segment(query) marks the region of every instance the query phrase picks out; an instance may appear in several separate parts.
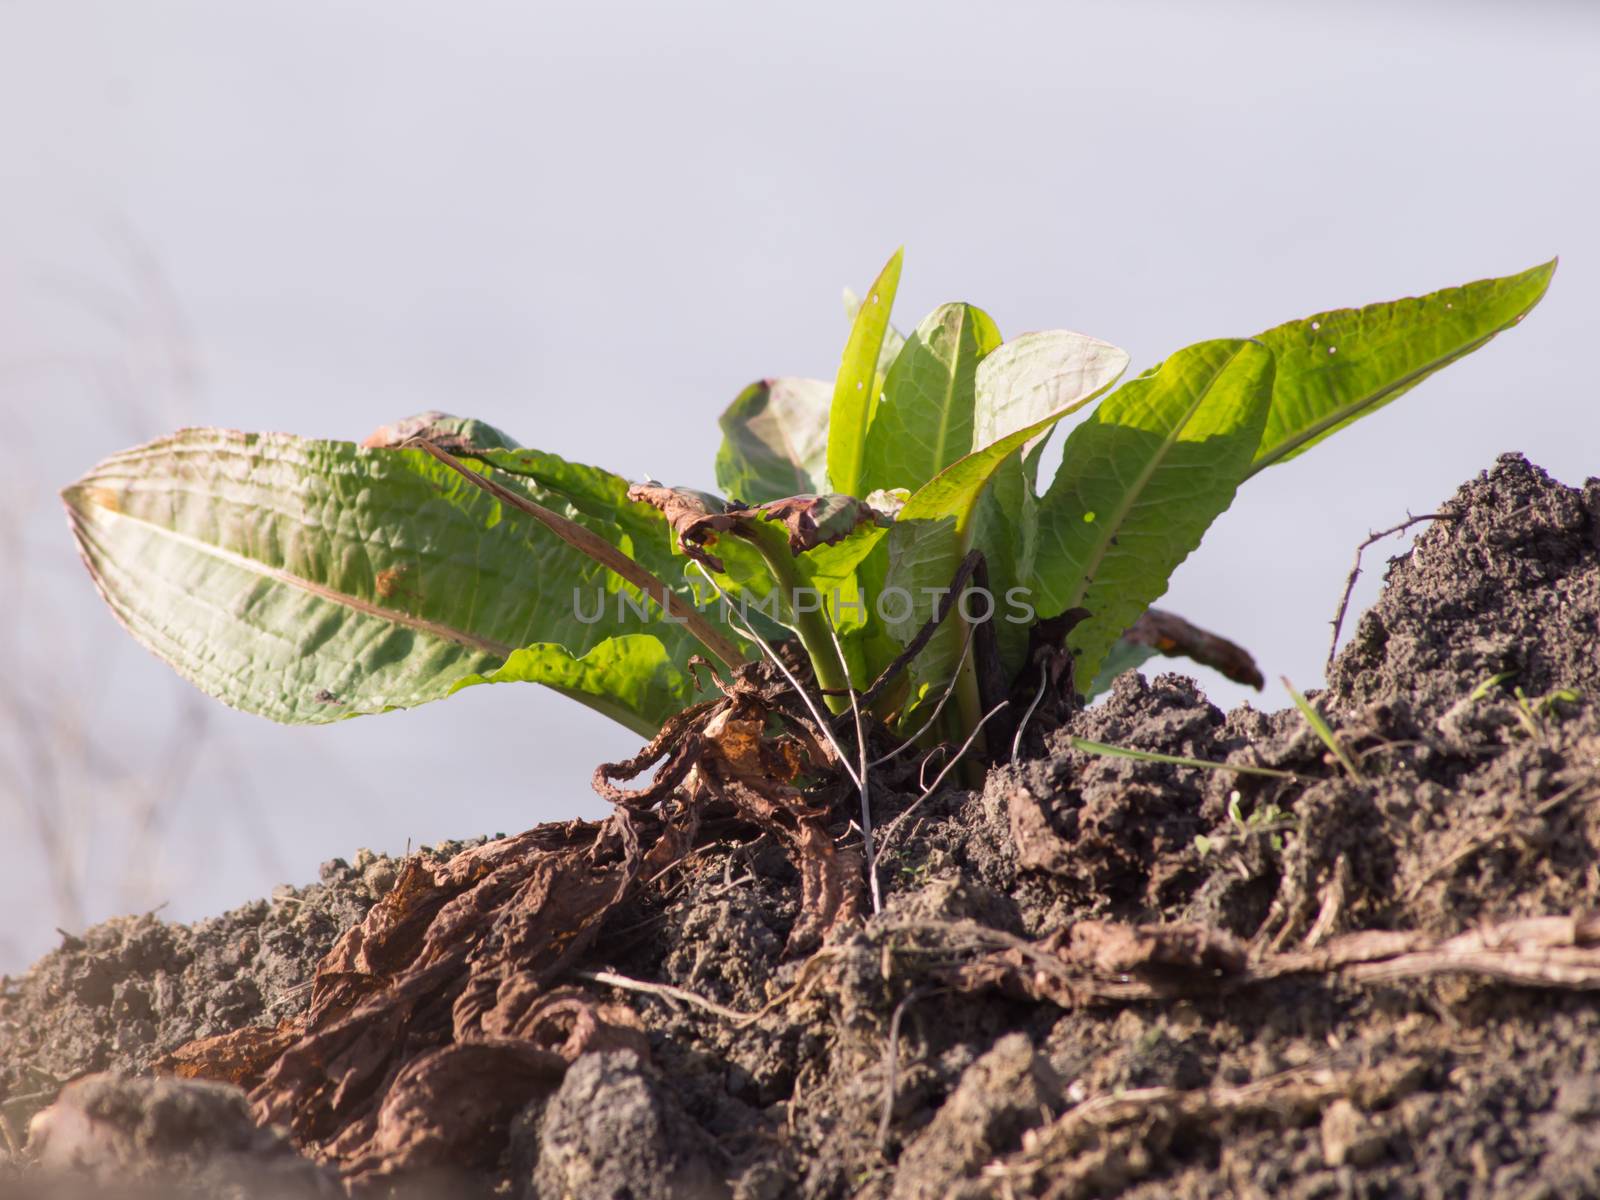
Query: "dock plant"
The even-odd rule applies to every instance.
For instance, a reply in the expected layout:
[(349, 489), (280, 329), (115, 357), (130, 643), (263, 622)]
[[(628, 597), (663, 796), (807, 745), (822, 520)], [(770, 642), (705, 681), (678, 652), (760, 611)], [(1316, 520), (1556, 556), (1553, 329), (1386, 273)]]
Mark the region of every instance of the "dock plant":
[[(319, 723), (416, 706), (483, 683), (541, 683), (649, 737), (702, 697), (701, 663), (724, 678), (766, 654), (789, 657), (812, 701), (842, 716), (856, 703), (890, 729), (961, 742), (975, 731), (997, 694), (1027, 693), (1046, 653), (1070, 663), (1067, 687), (1085, 695), (1145, 656), (1231, 645), (1154, 609), (1172, 574), (1248, 480), (1305, 452), (1519, 322), (1544, 294), (1555, 264), (1394, 302), (1317, 313), (1249, 336), (1203, 340), (1128, 377), (1129, 355), (1101, 338), (1057, 329), (1005, 338), (991, 314), (968, 303), (946, 303), (901, 333), (890, 320), (903, 263), (896, 252), (854, 305), (843, 355), (831, 379), (773, 377), (749, 384), (721, 414), (715, 495), (574, 463), (478, 421), (431, 413), (383, 428), (363, 443), (191, 428), (108, 458), (63, 492), (73, 531), (98, 591), (135, 638), (222, 702), (286, 723)], [(1044, 471), (1046, 446), (1060, 427), (1060, 467)], [(1255, 667), (1234, 657), (1234, 672), (1249, 680)]]

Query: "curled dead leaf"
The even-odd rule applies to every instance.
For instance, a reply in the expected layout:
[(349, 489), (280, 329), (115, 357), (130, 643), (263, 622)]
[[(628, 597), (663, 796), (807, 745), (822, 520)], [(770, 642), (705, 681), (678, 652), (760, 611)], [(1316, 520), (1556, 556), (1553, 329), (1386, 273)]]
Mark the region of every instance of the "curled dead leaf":
[(867, 502), (848, 495), (834, 493), (822, 495), (798, 495), (761, 505), (752, 511), (765, 519), (783, 524), (787, 530), (790, 550), (797, 555), (821, 545), (839, 542), (860, 526), (889, 522)]
[(722, 560), (707, 551), (721, 533), (751, 534), (751, 523), (761, 519), (785, 526), (790, 551), (797, 555), (822, 545), (837, 543), (862, 525), (889, 524), (891, 519), (866, 502), (845, 494), (798, 495), (752, 507), (725, 502), (715, 496), (690, 489), (669, 487), (652, 481), (631, 486), (627, 494), (630, 500), (651, 505), (661, 511), (676, 534), (684, 554), (720, 573), (723, 569)]
[(1123, 634), (1126, 640), (1148, 647), (1166, 657), (1185, 657), (1216, 670), (1230, 680), (1261, 690), (1264, 684), (1264, 676), (1248, 650), (1228, 639), (1194, 625), (1178, 615), (1151, 607)]
[(191, 1041), (165, 1055), (152, 1065), (156, 1074), (170, 1074), (180, 1078), (229, 1083), (248, 1089), (258, 1084), (272, 1064), (303, 1032), (299, 1021), (285, 1017), (276, 1027), (248, 1026), (229, 1033)]
[(717, 535), (738, 527), (747, 510), (730, 508), (717, 497), (690, 489), (674, 488), (653, 481), (630, 486), (627, 495), (630, 501), (648, 504), (662, 512), (685, 554), (720, 574), (723, 570), (722, 561), (704, 549), (715, 542)]

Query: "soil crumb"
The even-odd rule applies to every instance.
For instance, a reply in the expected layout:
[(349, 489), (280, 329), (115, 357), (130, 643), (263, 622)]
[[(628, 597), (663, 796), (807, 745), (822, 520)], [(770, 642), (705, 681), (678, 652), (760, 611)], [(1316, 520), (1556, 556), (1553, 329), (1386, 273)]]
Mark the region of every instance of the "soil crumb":
[[(457, 1044), (412, 1059), (402, 1072), (454, 1072), (440, 1101), (483, 1116), (470, 1143), (442, 1139), (443, 1116), (373, 1104), (356, 1144), (261, 1123), (259, 1072), (241, 1066), (237, 1086), (184, 1076), (188, 1045), (249, 1030), (243, 1049), (269, 1044), (305, 1014), (318, 961), (359, 922), (373, 938), (381, 899), (414, 878), (405, 864), (369, 855), (325, 867), (321, 882), (189, 927), (125, 917), (68, 940), (0, 994), (0, 1195), (402, 1196), (835, 1198), (1036, 1197), (1553, 1197), (1600, 1195), (1600, 947), (1600, 639), (1600, 480), (1571, 489), (1513, 454), (1461, 489), (1402, 557), (1312, 701), (1335, 733), (1332, 747), (1295, 711), (1221, 713), (1182, 675), (1122, 676), (1106, 699), (1054, 730), (1030, 730), (1030, 755), (992, 770), (982, 791), (877, 795), (883, 910), (837, 932), (815, 953), (793, 953), (803, 882), (772, 837), (730, 821), (626, 897), (541, 995), (553, 1014), (496, 1108)], [(1078, 752), (1072, 738), (1274, 772), (1215, 771)], [(442, 872), (494, 856), (494, 844), (440, 847), (425, 857)]]

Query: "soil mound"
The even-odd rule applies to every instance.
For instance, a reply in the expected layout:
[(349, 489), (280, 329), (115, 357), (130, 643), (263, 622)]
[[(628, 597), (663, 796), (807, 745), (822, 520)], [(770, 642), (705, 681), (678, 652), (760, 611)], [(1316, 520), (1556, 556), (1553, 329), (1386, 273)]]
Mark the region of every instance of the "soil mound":
[[(592, 827), (559, 826), (402, 864), (379, 858), (329, 867), (321, 883), (186, 929), (147, 917), (108, 922), (0, 988), (0, 1124), (17, 1150), (32, 1120), (32, 1158), (14, 1154), (15, 1195), (147, 1184), (158, 1193), (292, 1197), (331, 1195), (602, 1197), (1558, 1196), (1600, 1194), (1600, 919), (1600, 581), (1600, 480), (1568, 489), (1514, 455), (1459, 490), (1389, 577), (1314, 701), (1335, 733), (1331, 747), (1297, 711), (1220, 713), (1185, 677), (1125, 675), (1104, 702), (1032, 737), (1031, 756), (991, 771), (982, 792), (876, 792), (882, 913), (840, 923), (818, 951), (795, 953), (807, 882), (778, 837), (730, 819), (710, 819), (668, 868), (613, 887), (626, 847), (584, 858)], [(441, 928), (465, 930), (490, 893), (547, 896), (570, 874), (609, 896), (596, 927), (562, 942), (525, 923), (501, 926), (463, 954), (502, 973), (396, 1007), (394, 996), (454, 962)], [(1221, 771), (1083, 752), (1080, 739), (1241, 768)], [(842, 862), (861, 849), (843, 816), (832, 827)], [(537, 977), (501, 968), (534, 945)], [(382, 1000), (388, 1025), (354, 1020)]]

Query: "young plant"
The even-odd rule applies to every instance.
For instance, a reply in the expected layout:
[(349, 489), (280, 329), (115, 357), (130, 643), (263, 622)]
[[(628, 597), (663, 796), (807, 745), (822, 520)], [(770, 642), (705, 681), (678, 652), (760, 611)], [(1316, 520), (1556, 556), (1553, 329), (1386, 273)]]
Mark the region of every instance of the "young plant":
[[(380, 431), (362, 444), (194, 428), (109, 458), (63, 492), (74, 533), (98, 590), (134, 636), (204, 690), (229, 704), (288, 723), (317, 723), (418, 705), (479, 683), (540, 682), (650, 736), (696, 699), (695, 658), (726, 672), (792, 634), (810, 663), (820, 699), (836, 714), (859, 702), (904, 733), (919, 730), (950, 691), (954, 697), (924, 736), (964, 739), (1013, 687), (1027, 693), (1067, 649), (1077, 691), (1152, 654), (1232, 646), (1148, 608), (1244, 480), (1307, 449), (1518, 322), (1544, 294), (1555, 264), (1394, 303), (1317, 314), (1250, 337), (1206, 341), (1179, 351), (1117, 388), (1129, 358), (1112, 344), (1069, 331), (1029, 333), (1005, 342), (993, 318), (971, 304), (943, 304), (902, 338), (889, 323), (902, 263), (897, 252), (858, 304), (834, 380), (770, 379), (750, 385), (723, 414), (716, 474), (722, 497), (620, 478), (522, 445), (487, 424), (432, 413)], [(1059, 471), (1041, 480), (1041, 455), (1055, 425), (1100, 401), (1066, 436)], [(1260, 681), (1245, 655), (1240, 676)]]

